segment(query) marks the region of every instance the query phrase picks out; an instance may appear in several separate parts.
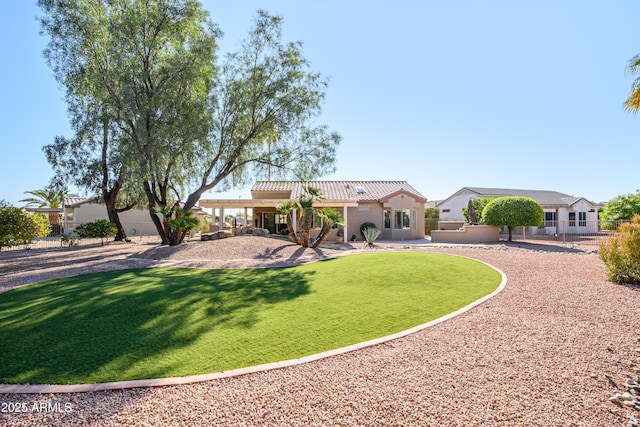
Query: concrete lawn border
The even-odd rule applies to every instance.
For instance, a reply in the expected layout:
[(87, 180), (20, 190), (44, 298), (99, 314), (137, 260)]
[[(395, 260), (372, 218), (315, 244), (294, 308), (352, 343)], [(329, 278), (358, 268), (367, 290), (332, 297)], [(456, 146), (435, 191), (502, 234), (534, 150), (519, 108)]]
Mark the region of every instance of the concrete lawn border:
[(299, 358), (213, 373), (178, 377), (172, 377), (87, 384), (58, 385), (54, 384), (0, 384), (0, 394), (51, 394), (74, 393), (143, 388), (183, 385), (239, 376), (294, 366), (315, 361), (381, 344), (413, 334), (458, 316), (472, 309), (497, 295), (507, 286), (507, 276), (501, 270), (487, 263), (473, 258), (456, 255), (450, 255), (469, 259), (486, 265), (501, 274), (501, 283), (493, 292), (449, 314), (409, 329), (390, 335), (336, 349)]

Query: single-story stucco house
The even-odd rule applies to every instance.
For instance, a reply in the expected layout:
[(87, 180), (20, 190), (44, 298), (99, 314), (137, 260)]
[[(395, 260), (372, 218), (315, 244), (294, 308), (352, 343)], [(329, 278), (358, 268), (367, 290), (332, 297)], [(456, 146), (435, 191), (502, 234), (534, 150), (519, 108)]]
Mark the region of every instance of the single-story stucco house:
[[(251, 189), (252, 199), (234, 199), (224, 200), (202, 199), (198, 202), (201, 207), (213, 209), (214, 217), (224, 218), (224, 209), (244, 209), (244, 217), (248, 217), (248, 209), (252, 210), (251, 215), (254, 227), (267, 229), (273, 234), (279, 233), (286, 228), (286, 217), (278, 213), (276, 207), (286, 201), (298, 201), (300, 196), (304, 194), (305, 186), (319, 189), (325, 200), (315, 203), (313, 207), (330, 207), (339, 211), (345, 224), (334, 229), (327, 239), (347, 241), (354, 237), (358, 240), (362, 240), (359, 230), (364, 221), (374, 223), (381, 233), (379, 238), (386, 240), (424, 239), (424, 206), (427, 198), (405, 181), (257, 181)], [(318, 232), (322, 224), (316, 222), (314, 229)]]
[(463, 210), (468, 205), (469, 199), (511, 196), (521, 196), (530, 198), (537, 201), (542, 207), (544, 212), (544, 223), (536, 230), (530, 230), (536, 234), (554, 234), (558, 233), (581, 234), (594, 233), (598, 231), (598, 205), (582, 197), (577, 197), (554, 191), (469, 187), (464, 187), (447, 198), (439, 202), (436, 206), (440, 212), (440, 220), (444, 222), (459, 222), (464, 221)]

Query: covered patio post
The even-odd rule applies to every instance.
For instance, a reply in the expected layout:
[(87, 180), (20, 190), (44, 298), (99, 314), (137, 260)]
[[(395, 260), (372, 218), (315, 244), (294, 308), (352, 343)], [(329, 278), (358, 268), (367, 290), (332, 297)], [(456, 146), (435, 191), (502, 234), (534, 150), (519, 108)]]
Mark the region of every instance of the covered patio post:
[(344, 243), (348, 243), (348, 236), (347, 229), (348, 231), (347, 212), (347, 205), (343, 206), (343, 223), (344, 221), (343, 230), (343, 239)]

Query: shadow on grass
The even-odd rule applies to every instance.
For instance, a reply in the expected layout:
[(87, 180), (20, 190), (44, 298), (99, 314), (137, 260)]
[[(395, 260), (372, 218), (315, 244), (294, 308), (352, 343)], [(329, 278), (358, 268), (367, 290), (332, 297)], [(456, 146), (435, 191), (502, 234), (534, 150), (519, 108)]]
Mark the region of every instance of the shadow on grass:
[[(128, 379), (167, 376), (164, 369), (153, 365), (156, 358), (193, 344), (204, 334), (218, 327), (252, 328), (261, 310), (267, 306), (296, 298), (309, 292), (308, 275), (292, 268), (236, 270), (201, 270), (164, 268), (115, 271), (74, 277), (31, 286), (0, 294), (0, 353), (4, 362), (0, 365), (0, 383), (63, 383), (111, 381), (119, 373), (130, 369), (132, 365), (142, 364), (141, 373)], [(196, 347), (199, 353), (207, 349)]]

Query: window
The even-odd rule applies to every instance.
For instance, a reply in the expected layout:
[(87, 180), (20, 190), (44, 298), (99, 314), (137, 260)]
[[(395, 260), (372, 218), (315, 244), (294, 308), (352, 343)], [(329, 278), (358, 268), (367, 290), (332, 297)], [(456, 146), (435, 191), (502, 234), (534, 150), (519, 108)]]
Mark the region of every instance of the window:
[(585, 212), (579, 212), (578, 215), (579, 222), (578, 225), (580, 227), (586, 227), (587, 223), (586, 224), (586, 219), (587, 213)]
[(555, 211), (551, 212), (545, 212), (544, 215), (544, 226), (555, 226), (557, 217)]
[(395, 228), (398, 229), (409, 229), (410, 227), (410, 217), (409, 210), (399, 210), (395, 211)]
[(412, 217), (413, 225), (413, 229), (416, 229), (417, 227), (417, 212), (416, 210), (412, 210)]
[(569, 212), (569, 226), (571, 227), (575, 227), (576, 224), (575, 223), (576, 217), (575, 212)]
[(391, 227), (391, 212), (389, 209), (385, 209), (383, 212), (383, 228), (386, 229), (390, 229)]

